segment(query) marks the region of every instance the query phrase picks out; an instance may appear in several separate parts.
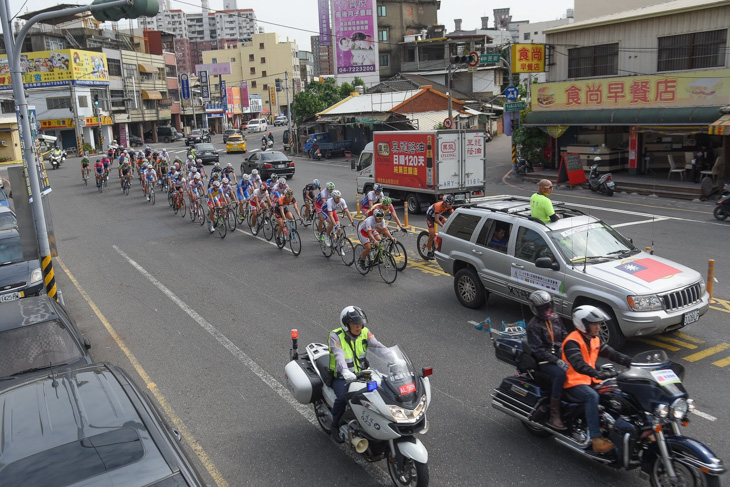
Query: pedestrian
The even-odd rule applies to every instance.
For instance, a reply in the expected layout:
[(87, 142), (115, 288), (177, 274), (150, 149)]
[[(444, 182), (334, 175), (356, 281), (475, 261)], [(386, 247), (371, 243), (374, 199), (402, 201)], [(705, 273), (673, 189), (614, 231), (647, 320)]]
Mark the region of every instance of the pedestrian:
[(552, 194), (553, 186), (552, 182), (546, 179), (541, 179), (538, 184), (538, 190), (530, 199), (531, 216), (545, 223), (554, 222), (558, 220), (561, 217), (555, 213), (552, 203), (548, 196)]

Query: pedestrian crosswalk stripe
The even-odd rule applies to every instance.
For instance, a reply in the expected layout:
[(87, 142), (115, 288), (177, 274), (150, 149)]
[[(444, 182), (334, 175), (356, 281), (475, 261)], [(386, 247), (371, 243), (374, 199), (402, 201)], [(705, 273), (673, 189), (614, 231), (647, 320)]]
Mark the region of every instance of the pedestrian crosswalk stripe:
[(721, 352), (730, 348), (730, 344), (726, 343), (721, 343), (717, 345), (709, 348), (688, 356), (683, 358), (690, 362), (695, 362)]
[(691, 343), (701, 344), (705, 343), (703, 340), (696, 338), (681, 332), (677, 331), (678, 332), (674, 332), (674, 335), (686, 341), (693, 342)]
[(675, 352), (680, 350), (680, 348), (672, 345), (654, 340), (643, 338), (639, 338), (638, 340), (645, 343), (662, 348)]
[(720, 367), (724, 367), (730, 365), (730, 357), (726, 357), (726, 358), (713, 362), (713, 365)]

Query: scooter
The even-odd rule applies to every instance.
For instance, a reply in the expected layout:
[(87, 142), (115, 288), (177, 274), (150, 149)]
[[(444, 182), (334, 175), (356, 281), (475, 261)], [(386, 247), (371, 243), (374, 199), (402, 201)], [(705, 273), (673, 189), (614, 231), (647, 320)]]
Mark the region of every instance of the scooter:
[(594, 452), (585, 419), (584, 406), (565, 391), (562, 398), (561, 419), (566, 426), (566, 430), (557, 430), (549, 424), (551, 377), (540, 370), (526, 340), (524, 327), (504, 323), (501, 330), (486, 327), (488, 320), (475, 327), (490, 332), (497, 359), (516, 368), (518, 373), (504, 378), (492, 394), (492, 406), (499, 411), (520, 420), (527, 431), (536, 436), (545, 438), (552, 437), (558, 444), (593, 461), (617, 468), (630, 469), (640, 468), (643, 476), (650, 478), (652, 486), (703, 485), (720, 485), (720, 477), (726, 470), (724, 464), (712, 451), (699, 441), (682, 435), (680, 428), (688, 426), (691, 420), (689, 413), (695, 409), (694, 401), (689, 398), (683, 384), (684, 367), (671, 361), (663, 350), (653, 350), (636, 354), (627, 370), (618, 374), (613, 365), (603, 365), (602, 369), (611, 371), (614, 378), (607, 379), (593, 386), (599, 395), (599, 421), (603, 435), (613, 442), (615, 448), (605, 453)]
[(595, 164), (590, 167), (590, 171), (588, 179), (588, 183), (591, 191), (604, 193), (609, 196), (612, 196), (615, 190), (615, 183), (610, 173), (599, 174), (598, 169), (598, 164)]
[(521, 156), (518, 156), (516, 166), (516, 175), (524, 175), (533, 172), (533, 167), (531, 163), (525, 158)]
[(725, 183), (723, 187), (723, 192), (716, 204), (713, 214), (715, 218), (721, 221), (725, 220), (730, 214), (730, 183)]
[(273, 140), (269, 139), (262, 139), (261, 146), (261, 150), (266, 152), (267, 148), (269, 149), (273, 148)]
[(323, 431), (329, 435), (332, 427), (338, 427), (341, 435), (355, 452), (372, 462), (386, 458), (389, 475), (395, 485), (424, 487), (428, 486), (428, 452), (417, 436), (425, 434), (429, 427), (426, 415), (432, 396), (428, 377), (432, 374), (432, 368), (425, 368), (418, 374), (409, 359), (398, 346), (389, 348), (369, 347), (361, 371), (356, 376), (356, 380), (348, 384), (347, 406), (340, 425), (333, 425), (332, 407), (336, 396), (332, 387), (332, 376), (328, 346), (320, 343), (312, 343), (306, 346), (306, 353), (298, 353), (298, 330), (291, 330), (292, 348), (290, 352), (290, 361), (285, 367), (286, 382), (295, 399), (302, 404), (312, 404), (318, 422)]

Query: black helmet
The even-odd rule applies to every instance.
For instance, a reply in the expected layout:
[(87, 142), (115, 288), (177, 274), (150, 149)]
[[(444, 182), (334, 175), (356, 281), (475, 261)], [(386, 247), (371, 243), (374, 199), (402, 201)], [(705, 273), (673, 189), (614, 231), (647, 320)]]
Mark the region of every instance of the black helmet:
[(536, 316), (542, 317), (542, 314), (545, 309), (550, 309), (552, 312), (552, 298), (550, 294), (546, 291), (542, 290), (538, 290), (531, 293), (529, 297), (530, 304), (529, 306), (532, 313)]
[(346, 306), (341, 312), (340, 317), (342, 325), (349, 328), (350, 323), (358, 324), (367, 325), (367, 318), (363, 310), (356, 306)]

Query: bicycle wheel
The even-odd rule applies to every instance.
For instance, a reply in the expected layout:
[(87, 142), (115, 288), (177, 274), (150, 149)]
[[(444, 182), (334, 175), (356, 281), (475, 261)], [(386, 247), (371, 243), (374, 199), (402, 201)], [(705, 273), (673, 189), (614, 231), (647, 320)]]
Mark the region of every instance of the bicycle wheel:
[(332, 255), (333, 251), (333, 247), (331, 241), (330, 235), (323, 233), (323, 238), (320, 242), (320, 249), (323, 255), (328, 258)]
[(365, 266), (363, 269), (359, 264), (359, 260), (365, 247), (361, 244), (357, 244), (354, 248), (355, 266), (357, 270), (360, 274), (365, 275), (369, 272), (371, 265), (370, 254), (368, 254), (365, 259)]
[(270, 215), (264, 213), (262, 228), (264, 237), (267, 241), (271, 241), (274, 234), (274, 230)]
[(84, 176), (83, 179), (85, 185), (88, 185), (88, 177)]
[[(172, 191), (168, 191), (168, 203), (172, 208), (174, 202), (173, 193)], [(129, 189), (129, 188), (126, 189), (128, 195)], [(126, 184), (129, 186), (129, 183)]]
[(226, 213), (226, 220), (228, 227), (228, 229), (232, 232), (236, 230), (237, 222), (237, 218), (235, 212), (229, 208)]
[(150, 187), (150, 201), (153, 206), (155, 203), (155, 192), (153, 187)]
[(352, 242), (344, 236), (342, 236), (339, 243), (338, 247), (338, 251), (343, 262), (346, 266), (350, 266), (354, 263), (355, 259), (355, 252), (354, 247)]
[(407, 254), (405, 248), (401, 242), (399, 241), (395, 243), (391, 242), (387, 250), (392, 256), (396, 263), (398, 271), (402, 271), (406, 268), (407, 264)]
[(296, 256), (300, 255), (302, 246), (301, 239), (299, 234), (297, 230), (292, 229), (289, 236), (289, 243), (292, 253)]
[(124, 193), (127, 197), (129, 195), (130, 187), (130, 185), (128, 181), (126, 181), (124, 187)]
[(219, 235), (222, 239), (226, 237), (227, 231), (227, 227), (225, 221), (221, 212), (219, 211), (217, 215), (217, 230)]
[[(321, 233), (318, 227), (319, 220), (317, 215), (315, 215), (315, 217), (312, 221), (312, 228), (314, 237), (317, 242), (321, 242)], [(323, 223), (322, 226), (323, 230), (325, 227), (325, 223)]]
[(189, 210), (189, 214), (191, 222), (195, 222), (197, 218), (197, 204), (192, 201), (191, 201)]
[(394, 260), (392, 255), (384, 249), (381, 253), (378, 265), (378, 269), (381, 277), (386, 283), (391, 284), (396, 280), (398, 271), (395, 260)]
[(180, 199), (180, 208), (179, 210), (181, 214), (181, 217), (184, 218), (186, 214), (186, 204), (183, 196), (181, 194)]
[(306, 227), (310, 225), (312, 222), (311, 215), (312, 211), (310, 210), (309, 214), (307, 214), (306, 209), (305, 210), (302, 214), (302, 225)]
[(286, 245), (286, 237), (283, 232), (280, 235), (278, 234), (279, 230), (279, 226), (278, 222), (277, 222), (274, 227), (275, 242), (278, 248), (281, 249)]
[(196, 206), (196, 217), (198, 221), (201, 226), (205, 224), (207, 217), (206, 212), (207, 208), (204, 208), (200, 202), (199, 200)]
[(417, 240), (417, 249), (419, 254), (422, 259), (427, 260), (432, 260), (428, 256), (428, 246), (427, 248), (428, 240), (428, 236), (429, 236), (427, 231), (423, 231), (419, 233)]

